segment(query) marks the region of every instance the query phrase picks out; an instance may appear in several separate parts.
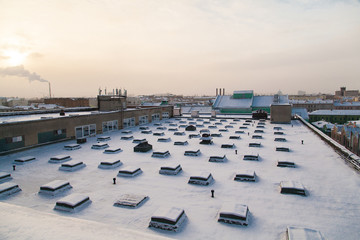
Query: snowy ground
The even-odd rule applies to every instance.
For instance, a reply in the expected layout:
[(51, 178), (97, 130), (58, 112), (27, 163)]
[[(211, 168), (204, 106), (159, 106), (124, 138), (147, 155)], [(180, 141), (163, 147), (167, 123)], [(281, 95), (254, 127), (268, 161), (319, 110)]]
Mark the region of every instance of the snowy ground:
[[(103, 150), (91, 150), (92, 144), (96, 143), (96, 137), (90, 138), (79, 150), (69, 151), (63, 150), (63, 145), (76, 142), (72, 141), (55, 144), (0, 157), (0, 171), (12, 173), (13, 181), (21, 187), (22, 191), (12, 196), (0, 199), (1, 202), (17, 205), (57, 216), (62, 216), (98, 222), (119, 228), (125, 228), (143, 233), (179, 239), (278, 239), (287, 226), (294, 226), (312, 228), (321, 231), (327, 239), (359, 239), (360, 233), (360, 175), (345, 164), (341, 157), (307, 128), (298, 121), (294, 121), (292, 125), (274, 125), (267, 121), (262, 139), (250, 139), (256, 124), (245, 131), (240, 140), (232, 140), (228, 138), (244, 123), (243, 119), (227, 132), (222, 132), (223, 137), (213, 139), (214, 145), (200, 145), (198, 138), (189, 139), (188, 135), (195, 132), (186, 132), (186, 136), (175, 136), (169, 130), (156, 130), (156, 126), (148, 124), (153, 132), (165, 132), (165, 137), (171, 137), (172, 142), (157, 142), (158, 137), (151, 134), (141, 134), (137, 127), (131, 128), (134, 138), (146, 138), (156, 151), (169, 150), (172, 156), (166, 158), (152, 158), (150, 153), (134, 153), (132, 148), (136, 145), (130, 140), (121, 140), (121, 130), (107, 134), (113, 139), (107, 142), (112, 147), (119, 146), (124, 150), (117, 154), (103, 154)], [(188, 218), (182, 230), (176, 233), (147, 228), (152, 215), (160, 206), (171, 206), (183, 208)], [(225, 202), (234, 202), (248, 205), (250, 212), (249, 226), (234, 226), (217, 222), (218, 213)], [(65, 213), (53, 210), (56, 200), (72, 193), (87, 194), (92, 201), (91, 205), (78, 213)], [(40, 186), (56, 179), (68, 180), (74, 188), (57, 197), (45, 197), (38, 194)], [(60, 164), (47, 163), (51, 156), (68, 154), (75, 160), (83, 161), (87, 166), (75, 172), (65, 172), (57, 170)], [(149, 195), (149, 200), (137, 209), (114, 207), (113, 204), (119, 196), (126, 193), (143, 194)], [(279, 193), (279, 183), (286, 180), (300, 181), (307, 190), (308, 196), (284, 195)], [(189, 177), (203, 171), (211, 172), (215, 180), (214, 184), (209, 186), (198, 186), (187, 184)], [(143, 173), (133, 178), (117, 177), (117, 185), (112, 185), (112, 178), (116, 177), (118, 170), (127, 166), (141, 167)], [(242, 169), (256, 170), (257, 182), (233, 182), (234, 175)], [(184, 170), (177, 176), (159, 175), (158, 170), (168, 163), (180, 163)], [(98, 164), (105, 159), (120, 159), (124, 164), (116, 169), (106, 170), (98, 168)], [(25, 156), (35, 156), (38, 160), (16, 167), (16, 171), (12, 172), (12, 160)], [(296, 162), (297, 168), (276, 168), (276, 160), (288, 160)], [(14, 223), (0, 216), (0, 236), (6, 236), (7, 226)], [(207, 161), (211, 155), (221, 156), (225, 154), (229, 160), (224, 163), (213, 163)], [(243, 154), (259, 153), (261, 161), (242, 161)], [(196, 150), (201, 149), (202, 154), (197, 157), (184, 156), (185, 150)], [(273, 126), (282, 126), (285, 135), (281, 136), (273, 134)], [(236, 149), (220, 149), (222, 143), (235, 143)], [(275, 146), (290, 147), (290, 152), (275, 152)], [(261, 142), (262, 148), (248, 148), (249, 142)], [(190, 144), (186, 146), (174, 146), (174, 141), (186, 141)], [(284, 143), (274, 142), (274, 137), (285, 137), (288, 141)], [(213, 134), (233, 120), (229, 120), (217, 129), (210, 129)], [(65, 230), (65, 225), (61, 224), (53, 231)], [(210, 198), (212, 189), (215, 189), (215, 198)], [(18, 228), (25, 227), (30, 223), (23, 222)], [(81, 227), (73, 230), (82, 232)], [(170, 127), (163, 120), (163, 126)], [(174, 124), (178, 121), (170, 119)]]

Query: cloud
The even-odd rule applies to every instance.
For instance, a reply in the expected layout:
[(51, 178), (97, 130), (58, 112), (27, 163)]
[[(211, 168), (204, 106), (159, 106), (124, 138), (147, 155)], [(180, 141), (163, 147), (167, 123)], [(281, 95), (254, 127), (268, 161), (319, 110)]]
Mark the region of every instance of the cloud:
[(23, 65), (21, 65), (19, 66), (10, 67), (4, 68), (0, 68), (0, 75), (3, 76), (14, 76), (27, 78), (30, 81), (28, 82), (36, 81), (45, 82), (49, 82), (49, 81), (42, 78), (41, 76), (34, 72), (31, 73), (31, 72), (25, 69)]

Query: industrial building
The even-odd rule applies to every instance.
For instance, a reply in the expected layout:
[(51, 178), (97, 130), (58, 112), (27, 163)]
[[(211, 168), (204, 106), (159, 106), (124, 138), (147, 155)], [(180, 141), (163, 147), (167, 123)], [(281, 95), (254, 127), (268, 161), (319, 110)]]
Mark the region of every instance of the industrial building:
[(130, 109), (126, 108), (126, 98), (119, 96), (98, 95), (99, 111), (80, 113), (68, 113), (63, 116), (59, 114), (54, 114), (42, 117), (37, 114), (36, 119), (24, 120), (17, 120), (17, 117), (21, 119), (25, 116), (14, 116), (6, 117), (6, 121), (1, 121), (2, 117), (0, 117), (0, 153), (3, 154), (10, 151), (22, 149), (65, 140), (83, 138), (124, 128), (145, 124), (163, 119), (168, 118), (173, 116), (173, 106), (152, 107), (136, 109)]
[(266, 111), (267, 113), (271, 113), (271, 106), (273, 103), (278, 104), (285, 104), (289, 103), (288, 96), (286, 95), (277, 95), (279, 94), (268, 96), (255, 96), (253, 90), (244, 90), (242, 91), (234, 91), (232, 95), (217, 95), (216, 99), (212, 107), (214, 110), (218, 111), (223, 114), (251, 114), (253, 111), (260, 110)]

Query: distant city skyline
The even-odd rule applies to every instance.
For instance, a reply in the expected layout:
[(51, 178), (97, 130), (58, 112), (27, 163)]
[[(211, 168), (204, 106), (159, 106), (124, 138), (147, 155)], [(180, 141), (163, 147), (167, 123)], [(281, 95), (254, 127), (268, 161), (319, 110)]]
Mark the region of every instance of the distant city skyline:
[(216, 88), (225, 88), (227, 95), (236, 90), (254, 90), (254, 94), (273, 94), (280, 91), (286, 94), (296, 94), (300, 91), (311, 93), (332, 93), (344, 86), (348, 89), (360, 89), (360, 0), (261, 0), (257, 1), (245, 0), (208, 1), (202, 0), (166, 0), (72, 1), (68, 0), (40, 1), (13, 0), (0, 2), (0, 97), (49, 97), (49, 82), (53, 97), (96, 97), (99, 88), (111, 90), (117, 88), (127, 89), (129, 95), (144, 95), (169, 93), (179, 95), (215, 95)]

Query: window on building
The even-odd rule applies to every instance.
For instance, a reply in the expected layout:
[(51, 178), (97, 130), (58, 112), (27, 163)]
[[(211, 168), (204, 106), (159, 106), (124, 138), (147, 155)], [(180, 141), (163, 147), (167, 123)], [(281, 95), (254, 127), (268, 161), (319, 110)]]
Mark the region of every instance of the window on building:
[(154, 114), (152, 114), (152, 122), (157, 121), (161, 120), (160, 119), (160, 114), (158, 113)]
[(139, 116), (139, 125), (146, 124), (148, 123), (148, 116), (146, 115), (142, 116)]
[(133, 118), (125, 118), (123, 121), (123, 128), (126, 128), (135, 126), (135, 117), (131, 117)]
[(169, 117), (169, 112), (163, 112), (162, 115), (163, 120), (164, 119), (168, 119)]
[(110, 121), (104, 122), (103, 121), (102, 126), (103, 133), (116, 130), (118, 129), (118, 120), (114, 120)]
[(75, 134), (76, 138), (81, 138), (85, 137), (94, 136), (96, 135), (96, 124), (93, 124), (89, 125), (77, 126), (75, 129)]

